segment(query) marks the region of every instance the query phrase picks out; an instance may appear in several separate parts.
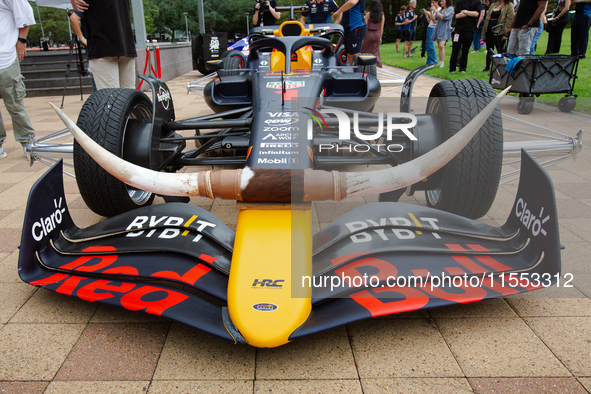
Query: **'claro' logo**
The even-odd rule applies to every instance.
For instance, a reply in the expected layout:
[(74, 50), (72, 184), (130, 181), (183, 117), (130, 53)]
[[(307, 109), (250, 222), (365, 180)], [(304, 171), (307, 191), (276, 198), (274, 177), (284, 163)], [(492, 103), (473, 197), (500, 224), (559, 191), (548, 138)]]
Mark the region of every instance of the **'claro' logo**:
[(539, 215), (536, 217), (528, 208), (528, 204), (521, 198), (519, 198), (515, 206), (515, 213), (518, 218), (523, 225), (529, 230), (530, 230), (533, 236), (538, 236), (540, 233), (546, 237), (547, 233), (543, 228), (542, 225), (546, 223), (550, 219), (550, 215), (546, 215), (544, 218), (544, 207), (541, 207)]
[(38, 221), (34, 222), (31, 229), (33, 238), (37, 241), (41, 241), (44, 237), (51, 233), (57, 226), (62, 223), (63, 218), (63, 214), (66, 208), (62, 208), (63, 199), (60, 196), (59, 202), (54, 199), (54, 206), (56, 210), (48, 216), (44, 218), (39, 219)]

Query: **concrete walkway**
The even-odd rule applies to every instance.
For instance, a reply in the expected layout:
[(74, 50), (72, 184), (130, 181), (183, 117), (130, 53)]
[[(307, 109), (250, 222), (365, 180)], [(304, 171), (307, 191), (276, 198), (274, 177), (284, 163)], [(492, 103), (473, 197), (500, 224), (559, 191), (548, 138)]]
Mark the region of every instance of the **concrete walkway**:
[[(1, 109), (9, 134), (5, 146), (8, 157), (0, 160), (0, 385), (0, 391), (10, 393), (261, 393), (265, 392), (312, 393), (342, 392), (351, 393), (457, 393), (461, 392), (498, 393), (591, 393), (591, 183), (591, 149), (583, 149), (576, 161), (570, 160), (549, 169), (555, 185), (563, 252), (563, 274), (573, 274), (572, 287), (543, 289), (521, 296), (400, 315), (352, 324), (298, 340), (277, 349), (257, 349), (235, 345), (181, 324), (139, 313), (134, 313), (76, 299), (33, 287), (20, 281), (17, 271), (18, 249), (29, 188), (49, 168), (37, 161), (31, 168), (13, 138), (8, 114), (2, 104)], [(587, 117), (563, 113), (538, 105), (529, 116), (516, 115), (516, 100), (508, 99), (501, 106), (503, 112), (572, 135), (591, 124)], [(200, 96), (186, 93), (186, 84), (201, 75), (192, 71), (169, 82), (178, 120), (210, 112)], [(64, 127), (46, 102), (60, 103), (61, 97), (25, 98), (25, 103), (39, 138)], [(372, 198), (351, 198), (339, 203), (319, 202), (314, 212), (314, 229), (318, 230), (348, 210), (378, 200)], [(67, 201), (74, 220), (79, 227), (86, 227), (103, 219), (86, 208), (74, 180), (65, 175)], [(516, 192), (516, 181), (500, 187), (494, 206), (482, 222), (501, 225), (508, 215)], [(208, 209), (234, 228), (238, 213), (234, 202), (194, 198), (192, 202)], [(64, 108), (69, 117), (76, 119), (82, 105), (79, 96), (68, 96)], [(422, 76), (415, 86), (415, 97), (426, 97), (436, 80)], [(417, 193), (414, 197), (403, 196), (403, 202), (424, 203), (424, 196)], [(424, 113), (424, 103), (416, 99), (416, 113)]]

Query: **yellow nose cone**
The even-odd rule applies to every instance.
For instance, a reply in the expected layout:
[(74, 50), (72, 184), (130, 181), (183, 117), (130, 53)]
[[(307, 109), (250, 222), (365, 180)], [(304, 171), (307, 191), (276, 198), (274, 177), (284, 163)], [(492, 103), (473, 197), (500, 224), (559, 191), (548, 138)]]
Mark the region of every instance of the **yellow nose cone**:
[(312, 260), (311, 210), (267, 209), (249, 209), (240, 211), (239, 215), (228, 287), (228, 309), (231, 320), (249, 345), (260, 347), (276, 347), (287, 343), (291, 334), (307, 320), (311, 310), (311, 289), (303, 286), (304, 278), (312, 275)]

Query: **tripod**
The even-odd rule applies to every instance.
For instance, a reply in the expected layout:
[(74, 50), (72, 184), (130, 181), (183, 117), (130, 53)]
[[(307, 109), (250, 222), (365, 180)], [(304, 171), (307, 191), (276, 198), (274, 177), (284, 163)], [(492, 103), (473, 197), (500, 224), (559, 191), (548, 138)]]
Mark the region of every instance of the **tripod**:
[(62, 98), (61, 107), (62, 109), (63, 107), (67, 85), (71, 67), (72, 65), (72, 57), (75, 56), (76, 60), (76, 70), (79, 76), (79, 81), (81, 100), (83, 100), (82, 76), (86, 76), (87, 72), (82, 54), (81, 42), (79, 41), (78, 36), (74, 33), (71, 40), (69, 50), (68, 61), (66, 66), (66, 70), (65, 81)]

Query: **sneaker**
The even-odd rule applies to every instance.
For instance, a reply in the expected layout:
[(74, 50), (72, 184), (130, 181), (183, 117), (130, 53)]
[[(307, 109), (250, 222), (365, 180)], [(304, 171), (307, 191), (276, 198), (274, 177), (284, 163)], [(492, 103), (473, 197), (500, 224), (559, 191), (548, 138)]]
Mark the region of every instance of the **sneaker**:
[(442, 68), (444, 67), (444, 63), (445, 62), (441, 61), (439, 62), (438, 63), (439, 67)]
[(26, 147), (23, 147), (23, 154), (26, 159), (29, 159), (29, 155), (26, 149)]
[(7, 157), (7, 153), (6, 153), (4, 148), (1, 145), (0, 148), (0, 159)]
[(460, 73), (466, 73), (466, 71), (460, 71)]
[(421, 56), (421, 59), (425, 59), (424, 55), (422, 58)]

